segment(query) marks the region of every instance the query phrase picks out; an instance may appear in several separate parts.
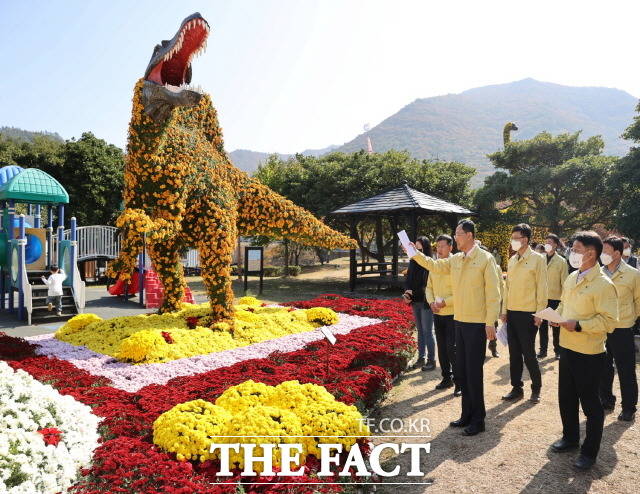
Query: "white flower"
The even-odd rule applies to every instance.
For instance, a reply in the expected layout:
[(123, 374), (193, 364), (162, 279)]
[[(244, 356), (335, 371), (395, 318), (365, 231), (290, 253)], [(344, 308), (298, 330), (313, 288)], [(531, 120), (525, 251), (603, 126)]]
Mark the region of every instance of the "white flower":
[[(78, 402), (70, 396), (63, 396), (49, 385), (44, 385), (22, 370), (15, 371), (4, 362), (0, 361), (0, 443), (0, 494), (53, 494), (66, 491), (77, 477), (79, 469), (89, 464), (99, 439), (97, 429), (100, 419), (91, 413), (91, 408)], [(52, 426), (61, 432), (61, 441), (55, 446), (46, 444), (43, 435), (37, 431)]]

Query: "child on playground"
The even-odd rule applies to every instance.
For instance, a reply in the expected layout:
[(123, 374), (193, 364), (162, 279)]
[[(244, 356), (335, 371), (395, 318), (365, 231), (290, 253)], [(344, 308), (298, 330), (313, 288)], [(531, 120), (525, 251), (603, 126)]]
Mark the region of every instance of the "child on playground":
[(54, 303), (56, 308), (56, 314), (61, 317), (62, 313), (63, 283), (67, 277), (63, 270), (60, 269), (56, 266), (51, 266), (51, 274), (48, 279), (42, 276), (42, 280), (48, 287), (47, 300), (48, 306), (48, 310), (52, 311)]

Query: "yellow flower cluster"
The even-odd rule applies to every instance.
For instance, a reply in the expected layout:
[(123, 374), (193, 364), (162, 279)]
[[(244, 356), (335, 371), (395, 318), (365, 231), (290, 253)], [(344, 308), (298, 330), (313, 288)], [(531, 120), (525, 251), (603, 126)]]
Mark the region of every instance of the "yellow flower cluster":
[[(309, 383), (301, 384), (297, 381), (289, 381), (273, 386), (249, 380), (229, 388), (213, 404), (200, 399), (178, 405), (158, 417), (153, 426), (153, 442), (165, 450), (176, 454), (179, 460), (195, 460), (204, 461), (218, 458), (218, 450), (210, 453), (210, 443), (278, 444), (299, 442), (303, 448), (299, 464), (304, 464), (308, 455), (320, 456), (319, 443), (341, 443), (347, 451), (353, 446), (358, 438), (370, 435), (369, 428), (362, 422), (362, 416), (355, 406), (337, 401), (324, 387)], [(245, 467), (242, 450), (238, 453), (230, 451), (230, 461), (240, 467)], [(280, 456), (274, 448), (273, 464), (280, 467)], [(263, 449), (256, 446), (254, 455), (263, 455)], [(258, 462), (253, 468), (258, 472), (262, 471)]]
[(336, 313), (332, 309), (319, 307), (311, 308), (306, 311), (307, 318), (309, 322), (318, 324), (320, 326), (327, 326), (335, 324), (339, 321)]
[(257, 306), (261, 306), (261, 301), (254, 297), (250, 296), (244, 296), (237, 300), (237, 305)]
[(125, 210), (116, 223), (122, 230), (120, 257), (110, 265), (108, 275), (128, 279), (136, 263), (136, 258), (145, 244), (164, 288), (164, 299), (160, 313), (173, 312), (179, 309), (185, 286), (179, 254), (187, 248), (198, 248), (209, 298), (212, 323), (221, 321), (233, 325), (233, 295), (230, 278), (230, 265), (238, 234), (286, 237), (301, 243), (328, 248), (355, 247), (355, 241), (329, 228), (312, 215), (233, 166), (224, 150), (222, 135), (215, 110), (208, 95), (204, 95), (196, 107), (176, 107), (166, 121), (156, 122), (144, 112), (142, 89), (145, 81), (141, 78), (134, 89), (132, 117), (130, 124), (124, 178), (124, 194)]
[[(56, 338), (77, 346), (84, 346), (98, 353), (109, 355), (123, 361), (138, 363), (159, 363), (236, 348), (296, 333), (310, 331), (319, 326), (338, 323), (338, 315), (330, 309), (319, 308), (292, 310), (282, 307), (261, 307), (258, 299), (245, 299), (253, 305), (236, 305), (233, 326), (223, 322), (213, 323), (209, 304), (183, 304), (183, 309), (174, 313), (128, 316), (104, 320), (92, 314), (82, 314), (71, 319), (56, 332)], [(198, 325), (192, 329), (188, 328), (190, 318), (198, 318)], [(171, 341), (167, 341), (163, 333), (168, 333)]]
[(102, 321), (102, 318), (94, 314), (90, 313), (83, 313), (75, 316), (68, 320), (58, 331), (55, 336), (64, 336), (73, 334), (78, 332), (82, 330), (87, 326), (92, 323)]

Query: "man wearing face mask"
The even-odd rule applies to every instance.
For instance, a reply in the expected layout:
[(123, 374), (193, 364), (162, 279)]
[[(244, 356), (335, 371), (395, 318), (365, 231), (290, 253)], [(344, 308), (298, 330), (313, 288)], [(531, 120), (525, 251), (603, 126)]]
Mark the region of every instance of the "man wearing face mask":
[(618, 305), (616, 288), (597, 263), (604, 245), (598, 234), (592, 231), (575, 234), (569, 261), (577, 270), (568, 276), (564, 284), (561, 301), (558, 310), (564, 320), (560, 325), (560, 337), (561, 357), (559, 361), (559, 382), (558, 386), (559, 406), (563, 429), (563, 436), (551, 446), (555, 452), (564, 452), (578, 448), (580, 439), (579, 408), (580, 404), (586, 416), (586, 436), (579, 455), (574, 464), (577, 468), (585, 470), (591, 468), (595, 462), (600, 446), (603, 430), (604, 412), (599, 395), (599, 385), (606, 359), (605, 344), (607, 334), (613, 331), (618, 323)]
[(458, 223), (455, 233), (455, 240), (460, 252), (445, 259), (434, 260), (418, 252), (411, 258), (431, 272), (442, 274), (450, 274), (453, 299), (456, 351), (456, 379), (462, 390), (462, 412), (460, 418), (450, 423), (451, 427), (464, 427), (464, 435), (473, 436), (485, 430), (485, 421), (486, 412), (483, 387), (483, 368), (486, 340), (496, 339), (495, 325), (500, 309), (499, 277), (495, 268), (495, 262), (491, 254), (478, 247), (475, 242), (475, 224), (470, 220), (463, 220)]
[(621, 237), (624, 245), (623, 254), (623, 260), (629, 265), (634, 268), (638, 269), (638, 258), (632, 255), (632, 245), (629, 239), (625, 237)]
[(600, 396), (604, 408), (614, 410), (616, 397), (612, 393), (614, 374), (613, 361), (618, 374), (622, 399), (622, 411), (617, 418), (622, 421), (632, 421), (635, 415), (638, 397), (638, 388), (636, 374), (636, 365), (633, 330), (635, 322), (640, 313), (640, 272), (622, 261), (624, 246), (622, 239), (613, 236), (605, 239), (603, 250), (600, 258), (604, 266), (603, 271), (613, 282), (617, 289), (618, 297), (619, 321), (614, 331), (607, 336), (606, 343), (607, 358), (600, 386)]
[(507, 323), (507, 329), (510, 363), (510, 373), (512, 389), (508, 394), (502, 397), (503, 400), (517, 400), (524, 396), (522, 379), (523, 361), (529, 371), (532, 392), (530, 401), (536, 403), (540, 401), (541, 375), (535, 351), (535, 337), (541, 320), (532, 314), (546, 308), (548, 300), (547, 279), (547, 267), (545, 259), (531, 249), (529, 245), (532, 233), (531, 227), (523, 223), (512, 228), (511, 247), (517, 253), (509, 260), (501, 320)]
[[(547, 271), (548, 301), (546, 306), (556, 309), (560, 303), (563, 284), (569, 274), (567, 260), (556, 251), (559, 249), (564, 250), (564, 246), (558, 236), (554, 234), (549, 234), (545, 241), (544, 248), (546, 253)], [(539, 337), (540, 351), (536, 358), (543, 359), (547, 356), (548, 342), (548, 325), (547, 321), (543, 321), (540, 326), (539, 331)], [(559, 341), (559, 327), (552, 327), (553, 347), (556, 359), (559, 359), (560, 352)]]

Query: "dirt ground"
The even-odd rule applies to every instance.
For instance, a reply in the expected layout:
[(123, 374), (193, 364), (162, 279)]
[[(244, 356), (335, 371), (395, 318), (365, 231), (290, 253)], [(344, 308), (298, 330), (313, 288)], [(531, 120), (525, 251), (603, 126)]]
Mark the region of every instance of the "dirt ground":
[[(399, 486), (404, 494), (431, 493), (481, 493), (497, 491), (504, 493), (634, 493), (640, 492), (640, 434), (637, 422), (618, 422), (619, 406), (606, 416), (602, 444), (597, 463), (589, 473), (578, 472), (572, 465), (576, 452), (558, 454), (550, 451), (549, 445), (561, 437), (561, 425), (557, 402), (558, 361), (550, 357), (541, 362), (543, 385), (541, 403), (535, 404), (528, 401), (529, 387), (528, 375), (525, 370), (525, 399), (512, 403), (501, 400), (501, 396), (510, 390), (507, 348), (499, 344), (500, 358), (487, 358), (484, 368), (485, 400), (487, 409), (486, 432), (473, 437), (462, 436), (460, 430), (448, 427), (449, 422), (460, 417), (460, 399), (453, 396), (451, 390), (434, 390), (441, 377), (439, 369), (427, 372), (418, 370), (406, 371), (380, 406), (380, 418), (402, 418), (407, 429), (411, 419), (428, 419), (431, 445), (430, 453), (423, 455), (421, 466), (424, 477), (413, 477), (412, 482), (433, 482), (429, 485), (379, 486), (375, 492), (396, 493)], [(406, 472), (409, 466), (409, 455), (405, 453), (387, 461), (385, 469), (390, 470), (397, 464)], [(383, 439), (387, 442), (420, 442), (420, 439)], [(394, 483), (404, 480), (397, 477), (387, 480)], [(584, 439), (584, 416), (582, 416), (581, 431)], [(616, 381), (613, 393), (620, 397)]]

